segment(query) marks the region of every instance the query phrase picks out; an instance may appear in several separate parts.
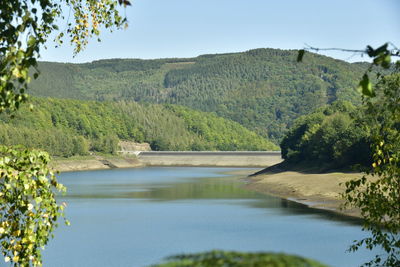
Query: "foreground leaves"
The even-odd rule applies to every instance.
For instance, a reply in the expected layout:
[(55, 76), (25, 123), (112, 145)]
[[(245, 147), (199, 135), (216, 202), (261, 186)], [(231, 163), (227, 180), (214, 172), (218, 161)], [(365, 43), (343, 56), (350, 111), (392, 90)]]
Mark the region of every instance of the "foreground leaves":
[[(376, 96), (374, 88), (370, 80), (369, 74), (372, 72), (374, 67), (382, 68), (380, 69), (385, 70), (389, 70), (391, 69), (400, 70), (400, 60), (398, 59), (400, 56), (400, 49), (391, 43), (386, 43), (375, 49), (369, 45), (363, 50), (359, 50), (336, 48), (317, 48), (309, 46), (306, 48), (298, 51), (297, 62), (302, 62), (304, 55), (306, 51), (337, 51), (349, 53), (360, 54), (361, 56), (366, 55), (372, 59), (372, 61), (363, 76), (361, 81), (359, 83), (358, 90), (363, 96), (370, 97), (374, 97)], [(378, 79), (388, 73), (378, 71), (376, 73)], [(397, 60), (393, 59), (397, 57)]]
[(21, 147), (10, 147), (0, 146), (0, 243), (2, 253), (6, 262), (10, 261), (14, 266), (40, 266), (42, 263), (41, 254), (41, 250), (48, 242), (54, 230), (57, 226), (57, 219), (63, 216), (64, 205), (57, 204), (55, 198), (55, 191), (65, 192), (64, 186), (58, 183), (54, 175), (47, 166), (49, 159), (49, 155), (45, 152), (34, 150), (28, 150)]
[[(35, 80), (39, 74), (37, 67), (37, 60), (40, 55), (40, 49), (47, 41), (51, 34), (57, 33), (56, 41), (61, 44), (65, 35), (73, 45), (75, 55), (85, 47), (92, 36), (99, 36), (99, 27), (112, 28), (119, 28), (126, 23), (126, 19), (119, 15), (118, 7), (130, 5), (130, 0), (64, 0), (60, 1), (48, 0), (9, 0), (0, 2), (0, 113), (7, 112), (13, 114), (28, 98), (26, 91), (32, 75)], [(41, 248), (46, 245), (57, 223), (58, 217), (62, 216), (63, 207), (56, 203), (54, 190), (65, 191), (64, 187), (58, 183), (54, 175), (48, 168), (49, 157), (47, 153), (39, 151), (20, 148), (0, 146), (0, 246), (6, 262), (10, 262), (14, 265), (22, 266), (41, 265)], [(63, 9), (69, 9), (70, 16), (64, 21), (65, 29), (59, 30), (59, 19), (64, 20)]]
[(364, 219), (364, 230), (371, 231), (371, 237), (366, 238), (356, 242), (351, 246), (350, 250), (354, 251), (364, 246), (368, 249), (379, 248), (386, 252), (386, 255), (377, 255), (375, 259), (367, 263), (368, 266), (374, 265), (379, 266), (400, 266), (400, 74), (384, 77), (377, 87), (378, 96), (372, 99), (368, 98), (365, 103), (368, 108), (367, 116), (368, 122), (365, 128), (370, 133), (373, 144), (372, 149), (374, 162), (372, 164), (372, 170), (366, 172), (366, 176), (346, 183), (346, 191), (344, 195), (347, 206), (353, 206), (359, 208)]
[(236, 267), (325, 267), (327, 266), (316, 261), (296, 256), (279, 253), (248, 253), (224, 251), (215, 250), (209, 252), (193, 254), (184, 254), (170, 257), (166, 263), (153, 266), (154, 267), (221, 267), (225, 266)]
[[(40, 49), (48, 40), (51, 34), (56, 33), (55, 41), (60, 45), (65, 39), (69, 40), (76, 54), (83, 50), (88, 43), (89, 39), (100, 34), (100, 27), (111, 29), (115, 28), (119, 29), (127, 23), (125, 18), (120, 15), (118, 7), (130, 5), (130, 1), (114, 0), (64, 0), (60, 1), (48, 0), (9, 0), (0, 2), (0, 112), (17, 110), (21, 103), (26, 102), (28, 97), (26, 91), (32, 76), (35, 80), (39, 74), (37, 67), (37, 60), (40, 54)], [(66, 9), (70, 15), (65, 19), (63, 13)], [(60, 31), (58, 24), (65, 25)], [(34, 71), (31, 76), (29, 71)]]

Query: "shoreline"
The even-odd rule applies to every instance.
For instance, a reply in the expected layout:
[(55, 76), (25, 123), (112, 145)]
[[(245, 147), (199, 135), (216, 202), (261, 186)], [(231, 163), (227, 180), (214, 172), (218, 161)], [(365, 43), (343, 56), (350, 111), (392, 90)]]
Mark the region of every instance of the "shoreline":
[(53, 159), (50, 165), (52, 169), (61, 172), (85, 171), (96, 170), (101, 170), (121, 168), (134, 168), (145, 167), (145, 165), (139, 161), (136, 157), (112, 156), (88, 156), (86, 157), (81, 157), (62, 159)]
[(324, 173), (305, 173), (298, 171), (293, 171), (283, 170), (278, 172), (267, 172), (245, 178), (246, 183), (245, 188), (264, 194), (270, 195), (300, 203), (312, 208), (330, 211), (341, 215), (359, 218), (361, 218), (360, 211), (356, 209), (341, 209), (340, 207), (344, 202), (339, 195), (344, 192), (344, 183), (349, 180), (361, 177), (361, 173), (334, 172)]
[[(270, 195), (291, 201), (297, 202), (313, 208), (330, 211), (342, 215), (361, 218), (359, 210), (351, 209), (341, 210), (340, 207), (343, 201), (340, 197), (340, 193), (344, 192), (344, 186), (339, 186), (347, 181), (361, 176), (361, 173), (339, 172), (320, 173), (316, 172), (307, 173), (300, 170), (292, 171), (283, 169), (278, 171), (261, 171), (254, 174), (244, 171), (240, 173), (234, 173), (241, 175), (246, 183), (244, 188), (263, 194)], [(256, 168), (261, 166), (247, 165), (238, 165), (202, 164), (198, 161), (196, 165), (190, 164), (165, 164), (161, 165), (147, 164), (136, 157), (132, 156), (97, 156), (80, 157), (69, 159), (54, 159), (51, 165), (52, 169), (62, 172), (101, 170), (120, 168), (133, 168), (162, 166), (165, 167), (233, 167)]]
[(130, 168), (150, 166), (159, 167), (163, 166), (168, 167), (238, 167), (263, 168), (274, 165), (282, 161), (280, 152), (256, 151), (175, 151), (152, 151), (150, 152), (143, 152), (139, 154), (102, 155), (80, 156), (69, 158), (57, 158), (53, 160), (52, 165), (53, 169), (58, 170), (62, 172), (120, 168)]
[[(53, 160), (50, 167), (54, 170), (61, 172), (85, 171), (98, 170), (116, 169), (125, 168), (157, 167), (190, 167), (231, 168), (249, 168), (253, 169), (262, 168), (265, 166), (255, 165), (251, 165), (215, 164), (182, 164), (178, 163), (174, 164), (147, 164), (137, 160), (134, 162), (130, 162), (133, 160), (127, 160), (124, 158), (122, 158), (117, 161), (113, 160), (107, 160), (109, 163), (105, 164), (99, 160), (94, 159), (76, 160), (70, 160), (66, 159), (60, 160)], [(250, 175), (253, 173), (246, 173), (242, 175)], [(109, 165), (110, 162), (114, 166)]]

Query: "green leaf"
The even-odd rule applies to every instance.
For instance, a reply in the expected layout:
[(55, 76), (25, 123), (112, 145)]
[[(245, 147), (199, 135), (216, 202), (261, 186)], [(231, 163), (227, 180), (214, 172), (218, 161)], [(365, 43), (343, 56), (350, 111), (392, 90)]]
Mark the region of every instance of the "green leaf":
[(305, 52), (305, 51), (306, 50), (302, 49), (298, 51), (297, 62), (301, 62), (304, 56)]
[(385, 43), (385, 44), (375, 50), (376, 55), (383, 53), (388, 51), (387, 46), (388, 48), (388, 43)]
[(35, 45), (37, 40), (36, 39), (34, 36), (30, 36), (27, 43), (28, 43), (28, 46), (34, 46)]
[(382, 61), (381, 66), (386, 69), (389, 69), (391, 64), (391, 56), (388, 54), (384, 56)]
[(364, 75), (362, 79), (359, 84), (358, 89), (363, 95), (370, 97), (374, 97), (375, 95), (375, 94), (372, 87), (372, 83), (371, 83), (367, 74), (364, 74)]
[(376, 49), (373, 49), (371, 46), (367, 46), (366, 51), (369, 57), (375, 57), (379, 55), (380, 54), (388, 52), (387, 46), (388, 48), (388, 43), (385, 43), (385, 44)]
[(374, 49), (370, 46), (368, 45), (366, 49), (366, 53), (367, 53), (369, 57), (374, 57)]

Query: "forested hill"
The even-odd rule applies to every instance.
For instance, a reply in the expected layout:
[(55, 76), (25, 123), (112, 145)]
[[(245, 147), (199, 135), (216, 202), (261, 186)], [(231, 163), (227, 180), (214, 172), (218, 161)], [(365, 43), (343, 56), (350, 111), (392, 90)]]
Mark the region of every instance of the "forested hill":
[(181, 106), (172, 105), (140, 104), (133, 102), (103, 102), (42, 98), (32, 99), (35, 109), (29, 112), (27, 105), (23, 105), (12, 120), (8, 114), (0, 115), (0, 144), (9, 145), (21, 144), (30, 147), (44, 149), (54, 156), (61, 156), (86, 155), (90, 151), (94, 151), (106, 153), (115, 153), (118, 148), (118, 140), (123, 140), (150, 143), (153, 149), (158, 150), (278, 150), (278, 147), (260, 136), (237, 123), (218, 117), (214, 114), (197, 111)]
[(368, 167), (373, 163), (371, 152), (371, 136), (365, 126), (370, 122), (365, 118), (365, 107), (357, 107), (346, 101), (336, 101), (330, 105), (320, 108), (309, 114), (299, 117), (291, 128), (286, 134), (281, 143), (282, 156), (285, 160), (286, 166), (299, 164), (305, 166), (309, 165), (316, 169), (324, 170), (350, 167), (357, 164)]
[(41, 76), (31, 84), (31, 93), (38, 96), (106, 101), (113, 100), (121, 100), (179, 104), (203, 111), (215, 112), (220, 116), (231, 119), (277, 142), (296, 118), (308, 113), (325, 104), (341, 99), (356, 102), (360, 99), (355, 90), (356, 85), (366, 67), (363, 63), (352, 64), (311, 53), (306, 55), (303, 63), (296, 63), (297, 50), (256, 49), (240, 53), (205, 55), (194, 58), (146, 60), (134, 59), (122, 59), (102, 60), (84, 64), (68, 64), (44, 62), (40, 63)]

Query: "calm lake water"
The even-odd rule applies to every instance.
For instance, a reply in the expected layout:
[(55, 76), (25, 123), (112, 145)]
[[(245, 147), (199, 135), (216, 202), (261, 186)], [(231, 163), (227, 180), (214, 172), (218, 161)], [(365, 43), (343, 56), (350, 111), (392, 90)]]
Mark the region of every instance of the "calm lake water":
[(44, 266), (85, 266), (146, 266), (157, 263), (167, 256), (180, 253), (199, 252), (214, 249), (249, 251), (267, 251), (291, 253), (316, 259), (332, 266), (356, 266), (373, 257), (373, 253), (365, 250), (355, 253), (346, 253), (346, 249), (351, 242), (364, 236), (358, 221), (309, 208), (303, 205), (273, 197), (266, 196), (246, 190), (241, 187), (243, 183), (237, 177), (222, 173), (238, 169), (228, 168), (154, 168), (122, 169), (64, 173), (60, 175), (59, 180), (68, 187), (68, 194), (58, 200), (68, 202), (67, 216), (71, 223), (69, 227), (61, 225), (56, 231), (54, 238), (44, 252)]

